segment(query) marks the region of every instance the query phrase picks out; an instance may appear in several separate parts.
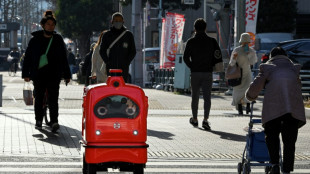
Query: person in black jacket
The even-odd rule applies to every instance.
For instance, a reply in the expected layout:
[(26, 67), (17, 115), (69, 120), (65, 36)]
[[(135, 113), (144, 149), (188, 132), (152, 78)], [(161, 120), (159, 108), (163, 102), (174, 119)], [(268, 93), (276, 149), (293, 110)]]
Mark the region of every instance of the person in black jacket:
[(9, 55), (12, 59), (11, 62), (11, 66), (14, 62), (15, 63), (14, 70), (15, 74), (17, 71), (18, 67), (18, 63), (20, 56), (20, 52), (19, 54), (18, 48), (14, 48), (9, 54)]
[(93, 44), (91, 44), (90, 48), (90, 52), (86, 54), (86, 55), (84, 59), (84, 61), (82, 65), (82, 74), (85, 74), (86, 78), (85, 79), (85, 86), (86, 86), (90, 85), (89, 81), (92, 80), (91, 77), (92, 61), (92, 57), (95, 44), (94, 42)]
[(221, 51), (217, 42), (214, 38), (209, 37), (206, 33), (206, 29), (207, 25), (203, 18), (199, 18), (194, 22), (195, 33), (194, 37), (190, 38), (187, 42), (183, 57), (184, 61), (191, 71), (191, 81), (192, 97), (192, 101), (191, 105), (193, 117), (190, 118), (190, 122), (194, 127), (198, 127), (198, 121), (197, 116), (200, 91), (201, 87), (203, 92), (204, 106), (204, 119), (202, 123), (202, 127), (207, 130), (211, 129), (210, 125), (208, 121), (211, 104), (211, 94), (213, 79), (212, 74), (214, 65), (215, 67), (218, 64), (222, 64), (222, 56)]
[(76, 66), (76, 62), (74, 54), (72, 53), (72, 49), (70, 48), (68, 48), (68, 61), (71, 73), (71, 74), (75, 74), (74, 73), (73, 71), (75, 66)]
[[(22, 71), (22, 77), (26, 82), (33, 81), (35, 96), (35, 103), (34, 105), (36, 122), (35, 127), (37, 129), (42, 129), (42, 123), (44, 111), (43, 110), (43, 100), (46, 90), (48, 93), (48, 102), (50, 114), (50, 119), (52, 131), (55, 132), (59, 129), (58, 118), (58, 100), (60, 84), (61, 79), (64, 78), (66, 84), (70, 82), (71, 75), (70, 70), (67, 59), (67, 51), (66, 46), (62, 37), (54, 31), (56, 23), (56, 20), (52, 12), (53, 11), (46, 11), (43, 18), (41, 19), (40, 23), (43, 29), (32, 33), (33, 36), (29, 42), (25, 54)], [(41, 56), (45, 54), (51, 39), (52, 39), (50, 47), (48, 51), (47, 56), (48, 64), (44, 66), (39, 68), (40, 61), (42, 62)]]
[[(136, 49), (133, 34), (129, 31), (128, 31), (124, 25), (123, 26), (124, 22), (123, 16), (121, 13), (117, 12), (112, 15), (112, 26), (102, 37), (101, 43), (100, 46), (100, 54), (103, 60), (106, 64), (107, 73), (108, 77), (110, 75), (109, 70), (112, 69), (122, 69), (123, 72), (122, 75), (126, 83), (127, 81), (128, 83), (129, 70), (129, 66), (131, 62), (134, 58), (136, 54)], [(122, 35), (116, 43), (109, 49), (111, 45), (119, 36), (123, 34), (123, 32), (125, 32), (123, 36)]]

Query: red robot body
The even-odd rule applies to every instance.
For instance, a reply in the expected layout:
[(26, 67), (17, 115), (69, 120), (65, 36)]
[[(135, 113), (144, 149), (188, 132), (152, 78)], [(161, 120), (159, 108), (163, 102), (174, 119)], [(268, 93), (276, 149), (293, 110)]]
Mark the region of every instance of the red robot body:
[(146, 144), (147, 136), (147, 125), (148, 99), (143, 90), (138, 86), (125, 83), (122, 77), (117, 75), (123, 71), (119, 70), (110, 70), (111, 76), (109, 76), (106, 84), (89, 85), (84, 91), (83, 102), (82, 133), (83, 140), (81, 140), (81, 144), (85, 147), (85, 151), (83, 154), (83, 173), (94, 173), (98, 170), (107, 171), (107, 168), (118, 168), (122, 171), (132, 171), (135, 173), (143, 173), (144, 168), (147, 161), (147, 149), (148, 145)]

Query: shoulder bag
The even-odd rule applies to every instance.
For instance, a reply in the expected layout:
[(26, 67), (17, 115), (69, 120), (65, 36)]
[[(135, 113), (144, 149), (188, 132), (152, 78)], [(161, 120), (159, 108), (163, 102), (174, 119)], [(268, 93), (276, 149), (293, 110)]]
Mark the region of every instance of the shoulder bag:
[(48, 52), (53, 39), (53, 36), (50, 40), (47, 48), (45, 54), (41, 55), (40, 57), (39, 68), (38, 66), (39, 69), (43, 67), (48, 64), (47, 54)]
[(119, 39), (128, 31), (126, 30), (122, 32), (110, 45), (107, 50), (107, 56), (109, 57), (110, 50)]

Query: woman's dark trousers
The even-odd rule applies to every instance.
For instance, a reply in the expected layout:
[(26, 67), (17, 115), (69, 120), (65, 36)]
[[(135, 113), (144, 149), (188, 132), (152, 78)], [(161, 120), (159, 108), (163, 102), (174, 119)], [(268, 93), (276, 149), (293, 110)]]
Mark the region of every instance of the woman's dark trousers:
[(34, 83), (35, 103), (34, 107), (35, 111), (35, 117), (36, 121), (42, 121), (44, 113), (43, 108), (43, 99), (46, 91), (47, 89), (48, 95), (48, 104), (50, 116), (50, 119), (51, 123), (58, 123), (58, 108), (59, 110), (58, 104), (59, 90), (60, 80), (42, 79), (38, 80), (34, 80), (33, 85)]
[(266, 142), (268, 149), (271, 161), (269, 161), (273, 164), (279, 164), (279, 149), (280, 143), (279, 134), (281, 133), (283, 144), (283, 172), (288, 172), (293, 171), (294, 167), (295, 149), (295, 144), (297, 139), (298, 133), (298, 123), (299, 121), (291, 116), (291, 114), (286, 114), (284, 115), (268, 122), (264, 125), (266, 138)]

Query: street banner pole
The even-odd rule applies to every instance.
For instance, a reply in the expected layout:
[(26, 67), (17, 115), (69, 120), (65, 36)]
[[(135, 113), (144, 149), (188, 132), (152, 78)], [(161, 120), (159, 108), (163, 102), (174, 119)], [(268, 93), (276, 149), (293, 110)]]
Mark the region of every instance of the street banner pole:
[(256, 26), (257, 22), (258, 8), (259, 0), (246, 0), (245, 7), (246, 5), (245, 17), (246, 21), (245, 22), (245, 31), (250, 34), (251, 38), (251, 41), (250, 46), (254, 48), (255, 42)]

